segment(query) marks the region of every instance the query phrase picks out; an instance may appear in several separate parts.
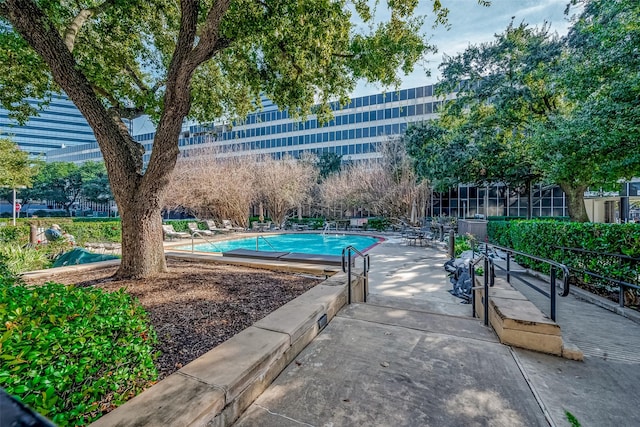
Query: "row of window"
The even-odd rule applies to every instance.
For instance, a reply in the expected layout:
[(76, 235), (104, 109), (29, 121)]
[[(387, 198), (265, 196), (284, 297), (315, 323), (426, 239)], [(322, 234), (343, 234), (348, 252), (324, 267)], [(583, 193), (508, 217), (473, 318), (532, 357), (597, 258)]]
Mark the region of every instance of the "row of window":
[[(362, 128), (350, 129), (300, 135), (246, 142), (247, 146), (251, 149), (260, 149), (318, 143), (323, 143), (335, 141), (351, 140), (363, 138), (368, 138), (402, 134), (407, 131), (408, 123), (395, 123), (391, 124)], [(193, 137), (186, 139), (182, 138), (179, 142), (179, 146), (195, 145), (209, 142), (206, 137)], [(244, 136), (240, 136), (231, 140), (236, 141)], [(236, 146), (237, 142), (232, 142), (229, 146)], [(254, 136), (254, 134), (249, 135)]]
[[(468, 217), (477, 214), (488, 216), (527, 216), (528, 197), (512, 191), (507, 187), (503, 186), (481, 187), (472, 187), (461, 186), (446, 192), (433, 194), (431, 207), (432, 215), (448, 215), (462, 217)], [(532, 215), (536, 217), (557, 216), (567, 216), (566, 203), (562, 189), (558, 186), (533, 189)]]
[[(355, 98), (351, 99), (348, 105), (343, 108), (336, 102), (330, 104), (332, 110), (337, 112), (350, 109), (401, 101), (433, 96), (434, 89), (433, 85), (401, 90)], [(272, 121), (290, 119), (288, 111), (272, 110), (274, 111), (266, 111), (250, 114), (244, 121), (238, 122), (232, 122), (233, 126), (244, 125), (248, 125)], [(432, 105), (440, 103), (428, 103), (424, 105), (424, 112), (415, 112), (407, 114), (393, 116), (398, 117), (419, 114), (428, 114), (435, 111)], [(192, 126), (190, 131), (197, 133), (210, 132), (212, 126)]]
[[(373, 142), (368, 143), (352, 144), (337, 146), (327, 146), (309, 149), (287, 150), (271, 153), (274, 158), (279, 159), (286, 156), (296, 158), (300, 158), (303, 153), (314, 153), (319, 155), (323, 153), (333, 153), (344, 156), (353, 155), (373, 153), (379, 150), (379, 143)], [(222, 153), (237, 152), (243, 152), (251, 149), (250, 143), (241, 143), (234, 145), (226, 145), (222, 147)]]
[(346, 114), (335, 116), (333, 120), (323, 125), (322, 125), (315, 119), (310, 119), (304, 122), (292, 122), (281, 124), (277, 124), (249, 129), (241, 129), (234, 131), (222, 132), (218, 137), (224, 139), (233, 139), (238, 137), (257, 136), (314, 129), (319, 128), (364, 123), (383, 120), (396, 119), (404, 117), (410, 117), (436, 113), (443, 102), (430, 102), (413, 105)]

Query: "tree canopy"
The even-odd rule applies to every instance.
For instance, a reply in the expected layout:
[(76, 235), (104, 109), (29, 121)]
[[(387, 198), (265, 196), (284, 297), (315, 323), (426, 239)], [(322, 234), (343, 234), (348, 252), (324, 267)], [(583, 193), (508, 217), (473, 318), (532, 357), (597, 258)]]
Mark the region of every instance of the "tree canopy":
[(525, 189), (534, 181), (559, 184), (566, 193), (569, 215), (576, 221), (588, 221), (583, 200), (584, 191), (591, 185), (606, 185), (640, 174), (640, 153), (637, 149), (640, 125), (640, 57), (637, 51), (640, 41), (640, 5), (632, 0), (613, 2), (589, 0), (576, 18), (568, 35), (562, 39), (550, 33), (547, 27), (533, 28), (526, 24), (511, 25), (492, 42), (468, 47), (462, 54), (447, 58), (441, 65), (443, 81), (439, 89), (441, 94), (456, 92), (456, 97), (445, 104), (437, 120), (409, 130), (405, 137), (410, 154), (415, 157), (418, 171), (443, 189), (459, 183), (504, 183)]
[[(47, 100), (48, 91), (61, 89), (70, 97), (92, 127), (104, 158), (114, 196), (122, 218), (123, 238), (122, 260), (118, 276), (145, 277), (166, 270), (162, 241), (160, 210), (179, 153), (178, 138), (185, 118), (207, 121), (227, 116), (241, 116), (259, 106), (263, 95), (294, 114), (316, 113), (321, 120), (330, 116), (329, 102), (335, 99), (345, 102), (360, 78), (392, 86), (399, 81), (399, 72), (409, 72), (417, 60), (432, 48), (421, 33), (424, 17), (415, 15), (419, 2), (412, 0), (387, 1), (388, 19), (379, 22), (368, 1), (283, 0), (265, 2), (248, 0), (153, 0), (87, 0), (76, 2), (56, 2), (29, 0), (5, 0), (0, 3), (0, 50), (4, 57), (0, 64), (0, 103), (23, 119), (32, 112), (23, 99), (28, 96)], [(131, 138), (122, 120), (140, 115), (149, 114), (158, 123), (148, 167), (143, 170), (144, 148)], [(445, 22), (447, 13), (439, 0), (431, 0), (436, 22)]]
[(0, 187), (4, 187), (12, 189), (23, 187), (30, 187), (32, 184), (33, 176), (37, 173), (38, 169), (33, 160), (30, 160), (28, 153), (23, 151), (10, 139), (0, 137)]

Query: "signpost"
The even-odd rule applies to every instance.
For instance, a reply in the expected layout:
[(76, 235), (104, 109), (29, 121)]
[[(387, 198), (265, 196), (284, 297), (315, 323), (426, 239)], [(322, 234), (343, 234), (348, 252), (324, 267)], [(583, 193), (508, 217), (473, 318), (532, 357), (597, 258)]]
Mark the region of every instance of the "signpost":
[(13, 188), (13, 226), (17, 225), (16, 224), (16, 214), (19, 209), (18, 210), (19, 203), (16, 202), (16, 190), (17, 189)]

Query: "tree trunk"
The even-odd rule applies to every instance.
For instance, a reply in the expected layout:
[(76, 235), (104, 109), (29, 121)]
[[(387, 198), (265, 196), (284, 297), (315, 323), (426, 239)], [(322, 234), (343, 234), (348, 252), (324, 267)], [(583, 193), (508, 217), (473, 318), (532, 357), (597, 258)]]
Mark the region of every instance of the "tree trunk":
[(116, 109), (107, 109), (84, 74), (53, 24), (35, 2), (27, 0), (3, 0), (2, 4), (4, 13), (12, 25), (48, 65), (53, 79), (74, 103), (92, 128), (103, 156), (112, 190), (122, 218), (122, 261), (117, 276), (124, 278), (138, 278), (149, 277), (166, 270), (162, 240), (161, 219), (160, 213), (163, 197), (179, 154), (178, 139), (183, 120), (190, 110), (190, 89), (193, 73), (197, 67), (227, 45), (228, 41), (220, 39), (218, 30), (223, 17), (229, 6), (229, 0), (215, 1), (200, 35), (197, 30), (200, 2), (181, 1), (180, 30), (166, 78), (163, 108), (156, 134), (149, 164), (143, 174), (143, 160), (144, 148), (130, 136)]
[(584, 201), (584, 193), (587, 189), (587, 185), (575, 185), (563, 182), (559, 184), (565, 193), (568, 212), (571, 220), (577, 222), (587, 222), (589, 221)]
[(161, 209), (157, 206), (150, 206), (143, 202), (132, 201), (128, 206), (123, 206), (121, 211), (122, 241), (122, 259), (116, 277), (137, 278), (143, 278), (155, 275), (167, 270), (163, 246), (163, 239)]

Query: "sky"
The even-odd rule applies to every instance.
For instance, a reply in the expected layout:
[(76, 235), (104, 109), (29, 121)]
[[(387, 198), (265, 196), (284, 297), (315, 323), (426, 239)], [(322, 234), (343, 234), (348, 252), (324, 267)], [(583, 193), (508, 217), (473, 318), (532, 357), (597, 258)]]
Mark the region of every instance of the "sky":
[[(469, 46), (492, 41), (495, 34), (502, 33), (513, 19), (515, 25), (525, 22), (533, 26), (541, 26), (546, 22), (550, 24), (551, 30), (565, 36), (570, 26), (564, 11), (569, 0), (492, 0), (489, 7), (480, 6), (476, 0), (441, 0), (442, 5), (449, 9), (449, 30), (441, 26), (432, 29), (433, 15), (431, 11), (432, 0), (420, 0), (418, 13), (428, 15), (423, 30), (429, 38), (430, 44), (437, 46), (439, 52), (427, 56), (424, 64), (417, 64), (413, 73), (403, 77), (400, 89), (416, 87), (436, 83), (439, 77), (438, 65), (442, 62), (443, 54), (451, 56), (462, 52)], [(378, 85), (366, 84), (362, 82), (356, 88), (353, 96), (360, 96), (379, 93), (384, 89)], [(426, 70), (431, 71), (431, 76), (426, 76)]]

